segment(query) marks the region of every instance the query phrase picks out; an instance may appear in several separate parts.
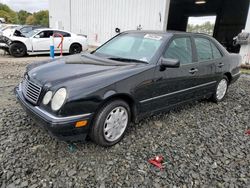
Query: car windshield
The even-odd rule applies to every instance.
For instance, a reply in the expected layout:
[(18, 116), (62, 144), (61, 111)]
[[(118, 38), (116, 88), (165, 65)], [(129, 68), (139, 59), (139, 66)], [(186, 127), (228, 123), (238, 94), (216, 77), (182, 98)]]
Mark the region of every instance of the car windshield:
[(119, 35), (96, 50), (93, 54), (104, 57), (110, 59), (119, 61), (132, 62), (144, 62), (148, 63), (154, 56), (158, 49), (162, 43), (163, 39), (163, 35), (161, 34), (129, 33), (125, 34), (127, 33)]
[(38, 33), (39, 32), (41, 31), (39, 30), (33, 30), (27, 33), (25, 33), (26, 38), (27, 37), (31, 37)]

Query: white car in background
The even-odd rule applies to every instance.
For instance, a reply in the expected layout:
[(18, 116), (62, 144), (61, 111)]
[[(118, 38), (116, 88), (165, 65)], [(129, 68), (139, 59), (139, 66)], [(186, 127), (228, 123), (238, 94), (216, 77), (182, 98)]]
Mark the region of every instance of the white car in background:
[(5, 23), (5, 21), (6, 23), (5, 18), (0, 17), (0, 23)]
[[(57, 33), (63, 36), (63, 47), (62, 52), (65, 53), (75, 54), (87, 50), (87, 40), (86, 36), (72, 33), (61, 30), (51, 29), (36, 29), (20, 37), (14, 36), (12, 36), (9, 38), (11, 42), (8, 42), (9, 50), (9, 52), (12, 56), (17, 57), (22, 57), (28, 54), (28, 55), (43, 54), (49, 54), (50, 52), (50, 36), (52, 36)], [(61, 41), (61, 36), (60, 38), (57, 34), (54, 38), (54, 45), (55, 53), (60, 53), (60, 48), (57, 48)]]

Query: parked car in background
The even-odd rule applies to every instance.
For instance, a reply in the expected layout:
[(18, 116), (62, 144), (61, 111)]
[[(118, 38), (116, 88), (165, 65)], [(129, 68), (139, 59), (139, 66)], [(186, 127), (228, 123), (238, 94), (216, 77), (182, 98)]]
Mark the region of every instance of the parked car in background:
[[(64, 37), (63, 42), (63, 53), (68, 53), (73, 54), (82, 52), (83, 50), (87, 50), (87, 38), (84, 36), (61, 30), (51, 29), (46, 28), (42, 28), (40, 29), (36, 29), (26, 34), (22, 34), (21, 36), (12, 36), (8, 38), (12, 41), (8, 44), (10, 54), (15, 57), (22, 57), (26, 55), (26, 54), (30, 55), (39, 54), (49, 54), (50, 52), (50, 36), (53, 36), (54, 34), (59, 34), (63, 36)], [(61, 37), (57, 35), (54, 37), (55, 53), (60, 53), (60, 49), (58, 48), (57, 47), (61, 41)]]
[(237, 54), (230, 54), (213, 38), (207, 35), (176, 32), (134, 31), (128, 31), (120, 34), (113, 38), (91, 53), (85, 53), (38, 64), (32, 64), (28, 66), (22, 82), (15, 90), (17, 98), (28, 113), (55, 136), (64, 140), (83, 140), (88, 135), (98, 144), (105, 146), (112, 146), (121, 140), (127, 128), (131, 121), (137, 121), (152, 114), (170, 109), (181, 104), (204, 98), (209, 98), (216, 102), (222, 101), (227, 93), (228, 86), (237, 80), (240, 76), (240, 67), (241, 57)]
[(6, 23), (5, 18), (0, 17), (0, 23), (5, 23), (5, 21)]

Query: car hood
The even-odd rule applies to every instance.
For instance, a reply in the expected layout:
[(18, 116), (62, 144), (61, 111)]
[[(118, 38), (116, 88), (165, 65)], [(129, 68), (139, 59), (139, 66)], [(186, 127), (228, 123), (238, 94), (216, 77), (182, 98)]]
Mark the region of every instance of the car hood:
[(139, 64), (133, 63), (121, 63), (107, 60), (99, 59), (93, 59), (90, 54), (88, 55), (77, 55), (69, 56), (65, 58), (61, 58), (53, 61), (44, 62), (33, 65), (31, 63), (30, 67), (27, 67), (28, 71), (28, 75), (31, 80), (38, 84), (43, 85), (45, 84), (53, 86), (61, 83), (65, 83), (72, 80), (80, 79), (85, 78), (84, 80), (90, 79), (102, 75), (111, 75), (120, 71), (129, 69)]

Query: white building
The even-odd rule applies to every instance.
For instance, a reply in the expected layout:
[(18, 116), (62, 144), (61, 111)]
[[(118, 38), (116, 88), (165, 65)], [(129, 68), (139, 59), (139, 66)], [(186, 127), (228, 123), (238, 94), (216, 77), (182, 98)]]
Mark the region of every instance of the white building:
[[(242, 63), (246, 64), (250, 64), (250, 44), (246, 45), (241, 45), (240, 53), (242, 57)], [(243, 31), (243, 32), (247, 32), (250, 33), (250, 12), (248, 14), (246, 25), (244, 30)], [(250, 10), (250, 6), (249, 9)]]
[(87, 34), (89, 41), (89, 43), (93, 45), (105, 42), (108, 39), (117, 34), (115, 30), (118, 28), (122, 31), (127, 30), (134, 30), (141, 26), (144, 29), (152, 29), (162, 30), (166, 28), (168, 13), (169, 0), (51, 0), (49, 5), (50, 15), (50, 26), (71, 31), (76, 33)]
[[(250, 25), (249, 0), (50, 0), (49, 3), (50, 23), (50, 27), (68, 30), (75, 33), (88, 35), (89, 45), (99, 45), (117, 34), (116, 29), (119, 29), (121, 32), (127, 30), (134, 30), (140, 28), (144, 30), (175, 30), (186, 31), (189, 16), (203, 16), (212, 15), (216, 16), (215, 26), (213, 36), (225, 46), (230, 52), (239, 52), (239, 48), (235, 48), (232, 44), (233, 38), (244, 29), (248, 30), (250, 33)], [(246, 21), (248, 16), (248, 22)]]

